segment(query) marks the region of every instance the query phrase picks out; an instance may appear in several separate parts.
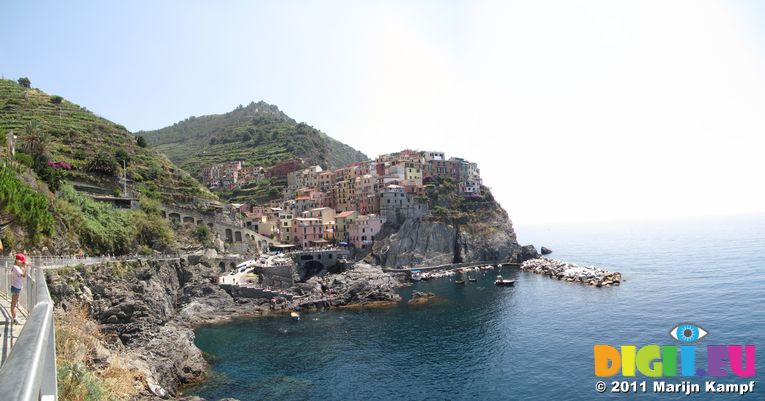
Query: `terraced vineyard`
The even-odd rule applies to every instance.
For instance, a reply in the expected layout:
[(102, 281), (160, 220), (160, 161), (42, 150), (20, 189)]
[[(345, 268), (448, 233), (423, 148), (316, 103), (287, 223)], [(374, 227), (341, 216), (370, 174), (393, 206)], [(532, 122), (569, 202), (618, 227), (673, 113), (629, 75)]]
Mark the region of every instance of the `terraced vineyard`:
[[(26, 134), (31, 125), (43, 139), (43, 146), (51, 161), (69, 163), (73, 168), (65, 174), (70, 181), (82, 183), (116, 194), (121, 186), (122, 160), (126, 158), (127, 176), (132, 188), (139, 192), (158, 196), (167, 201), (185, 201), (192, 197), (215, 198), (210, 192), (184, 171), (178, 168), (163, 155), (154, 149), (140, 146), (135, 136), (121, 126), (96, 115), (85, 108), (70, 102), (59, 96), (50, 95), (36, 88), (26, 88), (11, 80), (0, 80), (0, 133), (5, 143), (5, 132), (12, 130), (19, 138), (17, 148), (23, 148)], [(113, 171), (98, 173), (87, 167), (96, 157), (120, 165)]]

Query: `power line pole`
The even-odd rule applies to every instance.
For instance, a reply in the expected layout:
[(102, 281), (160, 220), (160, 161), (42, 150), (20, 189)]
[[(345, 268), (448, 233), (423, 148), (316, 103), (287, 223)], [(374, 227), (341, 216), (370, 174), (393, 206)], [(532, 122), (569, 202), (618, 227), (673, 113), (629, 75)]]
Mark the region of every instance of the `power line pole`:
[(123, 197), (127, 197), (127, 190), (126, 185), (127, 181), (126, 174), (126, 162), (123, 158)]

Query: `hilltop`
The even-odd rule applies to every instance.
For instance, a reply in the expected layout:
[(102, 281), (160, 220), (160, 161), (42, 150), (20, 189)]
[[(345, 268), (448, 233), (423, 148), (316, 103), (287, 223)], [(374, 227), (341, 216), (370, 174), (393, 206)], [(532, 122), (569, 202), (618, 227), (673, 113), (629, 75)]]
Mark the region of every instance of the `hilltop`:
[(186, 199), (193, 197), (215, 198), (212, 194), (187, 173), (178, 168), (163, 155), (139, 140), (124, 127), (98, 116), (85, 108), (56, 95), (51, 95), (30, 86), (28, 81), (25, 86), (11, 80), (0, 80), (0, 133), (5, 144), (5, 134), (11, 130), (18, 138), (16, 147), (27, 154), (21, 157), (21, 163), (33, 164), (26, 156), (37, 157), (30, 152), (44, 154), (47, 161), (68, 167), (63, 177), (67, 180), (106, 194), (120, 195), (123, 159), (127, 168), (128, 183), (133, 192), (146, 194), (168, 201)]
[(241, 160), (250, 165), (268, 168), (288, 159), (302, 159), (307, 165), (320, 165), (326, 168), (335, 168), (355, 162), (369, 159), (364, 154), (332, 138), (308, 124), (299, 123), (285, 114), (276, 106), (261, 101), (251, 103), (224, 114), (192, 117), (167, 127), (152, 131), (140, 131), (136, 133), (163, 152), (174, 162), (193, 174), (198, 175), (204, 166), (237, 160)]

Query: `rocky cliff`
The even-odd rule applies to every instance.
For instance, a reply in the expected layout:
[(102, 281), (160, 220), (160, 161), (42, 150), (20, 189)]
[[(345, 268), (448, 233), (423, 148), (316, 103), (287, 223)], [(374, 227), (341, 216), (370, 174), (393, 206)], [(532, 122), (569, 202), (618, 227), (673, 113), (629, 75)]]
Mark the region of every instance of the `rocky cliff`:
[(92, 356), (92, 368), (99, 369), (99, 362), (118, 357), (134, 375), (140, 379), (136, 386), (141, 388), (140, 399), (176, 398), (180, 396), (179, 387), (206, 379), (207, 364), (200, 351), (194, 344), (194, 329), (199, 326), (237, 318), (258, 316), (268, 313), (294, 309), (312, 310), (351, 305), (365, 305), (374, 306), (397, 303), (401, 298), (393, 291), (400, 284), (389, 275), (372, 266), (361, 264), (346, 272), (313, 279), (293, 288), (294, 299), (273, 304), (267, 299), (251, 299), (234, 297), (217, 284), (219, 274), (217, 266), (199, 257), (187, 259), (114, 263), (86, 267), (66, 268), (48, 272), (48, 285), (61, 317), (65, 318), (66, 310), (76, 310), (78, 305), (85, 304), (89, 309), (89, 316), (95, 320), (106, 335), (101, 354)]
[(203, 265), (190, 266), (183, 260), (169, 261), (139, 261), (87, 267), (69, 268), (51, 272), (48, 277), (50, 291), (59, 308), (67, 310), (80, 303), (88, 304), (91, 317), (99, 323), (106, 336), (106, 348), (110, 354), (118, 355), (127, 365), (129, 369), (138, 371), (145, 380), (145, 398), (174, 395), (180, 385), (196, 382), (204, 378), (207, 366), (201, 352), (194, 344), (193, 325), (211, 321), (236, 312), (234, 299), (218, 287), (213, 269)]
[(399, 226), (388, 226), (382, 234), (383, 238), (375, 243), (373, 254), (379, 264), (386, 267), (423, 266), (462, 262), (498, 261), (521, 262), (538, 256), (533, 246), (519, 246), (512, 224), (504, 208), (492, 200), (479, 205), (463, 204), (452, 209), (450, 213), (430, 214), (422, 218), (408, 219)]

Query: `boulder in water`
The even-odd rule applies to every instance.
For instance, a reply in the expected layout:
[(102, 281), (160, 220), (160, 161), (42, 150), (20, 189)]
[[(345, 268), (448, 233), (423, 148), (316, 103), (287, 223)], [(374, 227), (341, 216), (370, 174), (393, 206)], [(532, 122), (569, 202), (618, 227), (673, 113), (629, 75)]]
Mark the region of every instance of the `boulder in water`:
[(540, 251), (542, 255), (547, 255), (553, 252), (552, 251), (552, 250), (543, 246), (542, 246)]

